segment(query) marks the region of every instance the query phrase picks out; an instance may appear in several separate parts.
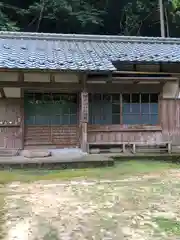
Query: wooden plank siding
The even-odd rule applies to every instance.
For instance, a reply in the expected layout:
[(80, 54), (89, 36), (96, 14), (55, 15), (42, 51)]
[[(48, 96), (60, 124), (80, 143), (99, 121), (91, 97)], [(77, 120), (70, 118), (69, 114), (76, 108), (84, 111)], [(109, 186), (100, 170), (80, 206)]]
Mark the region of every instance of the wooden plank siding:
[(27, 125), (25, 128), (25, 132), (24, 145), (25, 147), (30, 146), (41, 146), (45, 145), (59, 148), (68, 147), (79, 147), (79, 126), (75, 125), (69, 125), (53, 126), (55, 125), (49, 126), (33, 126)]
[[(25, 146), (34, 145), (39, 142), (43, 145), (49, 144), (59, 146), (57, 147), (79, 146), (80, 127), (79, 125), (67, 126), (42, 126), (26, 126), (24, 139), (23, 139), (21, 126), (23, 127), (22, 123), (18, 123), (18, 120), (21, 116), (21, 104), (22, 100), (18, 99), (0, 99), (0, 107), (1, 117), (0, 122), (2, 122), (0, 128), (0, 148), (22, 148), (23, 141), (25, 144)], [(98, 141), (110, 142), (114, 141), (121, 142), (126, 142), (130, 141), (135, 142), (145, 142), (150, 141), (154, 142), (165, 141), (171, 141), (175, 144), (180, 145), (180, 99), (175, 100), (173, 99), (161, 99), (160, 102), (160, 113), (159, 111), (160, 119), (160, 125), (155, 127), (147, 127), (143, 129), (139, 126), (134, 129), (123, 128), (123, 126), (117, 125), (92, 125), (88, 124), (88, 142), (100, 142)], [(32, 140), (32, 136), (34, 137), (35, 141)], [(11, 121), (11, 124), (7, 123)]]
[[(152, 131), (154, 130), (147, 131), (141, 130), (141, 129), (133, 131), (134, 130), (126, 130), (119, 126), (119, 130), (118, 127), (115, 130), (114, 126), (110, 125), (106, 125), (102, 127), (89, 125), (88, 128), (88, 142), (155, 142), (162, 141), (162, 131), (158, 130)], [(105, 130), (108, 128), (110, 130)], [(96, 130), (99, 128), (99, 131)]]
[(162, 132), (162, 136), (163, 140), (170, 140), (174, 144), (180, 145), (180, 99), (165, 99), (161, 100), (161, 108), (160, 112), (161, 120)]
[(141, 127), (141, 126), (134, 128), (127, 128), (122, 125), (88, 125), (88, 142), (145, 142), (157, 142), (172, 141), (173, 144), (180, 145), (180, 99), (174, 100), (176, 99), (161, 99), (160, 102), (159, 114), (160, 118), (160, 125), (158, 126)]
[(18, 149), (22, 148), (22, 141), (23, 141), (22, 137), (21, 120), (22, 122), (21, 115), (21, 99), (1, 99), (0, 102), (0, 148), (7, 148), (12, 149), (10, 148)]

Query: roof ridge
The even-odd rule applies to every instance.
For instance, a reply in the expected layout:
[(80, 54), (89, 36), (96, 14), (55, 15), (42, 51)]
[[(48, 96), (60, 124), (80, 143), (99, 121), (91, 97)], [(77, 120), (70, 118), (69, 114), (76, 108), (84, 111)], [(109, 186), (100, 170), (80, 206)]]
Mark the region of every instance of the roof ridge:
[(119, 42), (129, 42), (148, 43), (152, 43), (173, 44), (180, 44), (180, 38), (170, 38), (154, 37), (134, 36), (111, 35), (98, 35), (78, 34), (70, 34), (50, 33), (46, 33), (26, 32), (16, 32), (0, 31), (0, 37), (1, 39), (5, 38), (9, 38), (13, 39), (17, 38), (18, 39), (26, 39), (47, 40), (63, 40), (88, 41), (98, 41)]

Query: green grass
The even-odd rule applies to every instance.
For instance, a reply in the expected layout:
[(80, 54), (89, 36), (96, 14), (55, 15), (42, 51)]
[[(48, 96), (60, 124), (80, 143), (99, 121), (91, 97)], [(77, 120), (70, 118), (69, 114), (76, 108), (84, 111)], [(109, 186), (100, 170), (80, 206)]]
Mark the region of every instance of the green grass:
[(168, 234), (177, 235), (175, 236), (180, 236), (180, 222), (170, 219), (163, 218), (161, 217), (157, 217), (159, 218), (155, 218), (155, 222), (156, 222), (160, 229)]
[(154, 161), (146, 160), (148, 161), (140, 160), (142, 161), (134, 160), (130, 160), (128, 161), (117, 161), (113, 167), (91, 168), (84, 169), (60, 170), (52, 170), (34, 169), (8, 170), (0, 170), (0, 184), (4, 184), (9, 183), (15, 181), (19, 181), (23, 182), (43, 180), (52, 180), (59, 179), (66, 180), (78, 178), (95, 179), (119, 179), (126, 176), (139, 175), (139, 174), (148, 173), (167, 170), (168, 169), (179, 168), (180, 166), (179, 164), (166, 162)]

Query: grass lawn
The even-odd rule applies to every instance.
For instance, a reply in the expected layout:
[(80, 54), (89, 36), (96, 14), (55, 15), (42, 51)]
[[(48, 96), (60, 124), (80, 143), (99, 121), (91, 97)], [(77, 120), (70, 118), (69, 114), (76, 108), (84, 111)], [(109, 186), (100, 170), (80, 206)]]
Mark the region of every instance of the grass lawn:
[(162, 217), (158, 217), (154, 219), (154, 220), (157, 224), (160, 229), (161, 230), (165, 232), (170, 235), (175, 235), (180, 236), (180, 221), (179, 221), (172, 219), (167, 219)]
[[(64, 239), (83, 240), (87, 239), (136, 240), (159, 240), (163, 239), (170, 240), (180, 239), (180, 171), (179, 169), (180, 165), (166, 162), (143, 160), (140, 161), (134, 160), (128, 161), (117, 161), (114, 167), (89, 169), (63, 170), (26, 170), (0, 171), (0, 181), (2, 184), (0, 190), (0, 239), (13, 240), (25, 240), (32, 236), (32, 239), (40, 239), (53, 240)], [(15, 181), (20, 181), (15, 184), (7, 184)], [(110, 181), (97, 181), (105, 179)], [(35, 180), (48, 180), (38, 182)], [(77, 181), (69, 181), (73, 179)]]
[(125, 161), (117, 161), (113, 167), (95, 168), (80, 169), (62, 170), (52, 170), (34, 169), (12, 170), (0, 170), (0, 184), (4, 184), (9, 183), (15, 181), (25, 182), (43, 180), (53, 180), (57, 179), (67, 180), (76, 178), (99, 179), (116, 179), (123, 178), (126, 176), (136, 175), (140, 174), (147, 173), (162, 171), (169, 169), (180, 168), (180, 164), (171, 163), (162, 161), (142, 160), (129, 160)]

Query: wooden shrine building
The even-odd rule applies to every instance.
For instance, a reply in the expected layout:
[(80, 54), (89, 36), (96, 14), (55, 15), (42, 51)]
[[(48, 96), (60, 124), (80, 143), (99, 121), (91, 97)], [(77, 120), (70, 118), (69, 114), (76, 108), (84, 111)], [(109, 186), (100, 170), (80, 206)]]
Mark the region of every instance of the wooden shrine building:
[(73, 35), (12, 32), (0, 32), (0, 149), (25, 149), (46, 147), (51, 148), (80, 147), (85, 151), (94, 146), (102, 145), (122, 146), (122, 150), (125, 151), (125, 145), (130, 146), (135, 152), (135, 144), (156, 145), (167, 144), (170, 152), (170, 144), (180, 145), (180, 105), (179, 90), (180, 68), (180, 39), (114, 36)]

